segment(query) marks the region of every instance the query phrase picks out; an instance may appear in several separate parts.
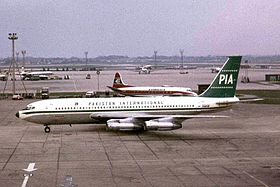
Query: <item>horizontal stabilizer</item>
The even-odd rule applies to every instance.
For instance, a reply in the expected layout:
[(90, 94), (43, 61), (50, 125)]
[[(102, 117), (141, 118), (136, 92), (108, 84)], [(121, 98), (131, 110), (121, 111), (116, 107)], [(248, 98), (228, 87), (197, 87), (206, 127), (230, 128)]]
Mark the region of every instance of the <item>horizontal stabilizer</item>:
[(254, 99), (246, 99), (233, 101), (229, 101), (217, 102), (216, 104), (220, 105), (224, 105), (231, 104), (240, 103), (253, 102), (265, 100), (261, 98), (256, 98)]
[(256, 98), (254, 99), (245, 99), (238, 101), (241, 102), (245, 102), (243, 103), (247, 102), (251, 102), (262, 101), (265, 99), (261, 98)]
[(114, 91), (119, 91), (119, 89), (118, 88), (110, 87), (112, 86), (107, 86), (108, 88)]

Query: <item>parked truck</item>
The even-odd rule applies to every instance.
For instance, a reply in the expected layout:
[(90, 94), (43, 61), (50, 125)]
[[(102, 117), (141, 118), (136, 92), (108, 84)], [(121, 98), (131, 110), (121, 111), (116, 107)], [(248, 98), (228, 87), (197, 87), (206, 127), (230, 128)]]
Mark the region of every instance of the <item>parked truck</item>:
[(41, 93), (42, 99), (49, 99), (49, 88), (47, 87), (43, 87), (41, 91)]

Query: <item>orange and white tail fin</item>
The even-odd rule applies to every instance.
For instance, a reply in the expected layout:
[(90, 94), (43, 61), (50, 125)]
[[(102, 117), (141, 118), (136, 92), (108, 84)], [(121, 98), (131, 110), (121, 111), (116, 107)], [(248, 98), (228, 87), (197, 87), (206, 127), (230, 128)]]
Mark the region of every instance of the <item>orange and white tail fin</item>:
[(132, 87), (129, 85), (124, 83), (122, 79), (121, 75), (118, 71), (115, 75), (113, 83), (113, 88), (119, 88), (128, 87)]

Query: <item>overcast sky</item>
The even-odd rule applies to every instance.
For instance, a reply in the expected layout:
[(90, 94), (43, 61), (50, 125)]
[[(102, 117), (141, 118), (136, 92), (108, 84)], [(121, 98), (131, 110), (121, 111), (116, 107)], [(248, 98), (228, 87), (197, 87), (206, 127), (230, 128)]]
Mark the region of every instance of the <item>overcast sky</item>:
[(269, 55), (280, 54), (280, 1), (276, 0), (265, 1), (261, 0), (192, 0), (0, 0), (0, 57), (11, 56), (11, 43), (7, 38), (9, 32), (17, 32), (19, 38), (16, 42), (16, 51), (26, 50), (28, 56), (43, 57), (84, 57), (84, 52), (88, 50), (88, 57), (94, 57), (102, 55), (127, 55), (131, 57), (140, 56), (152, 56), (154, 50), (158, 50), (158, 55), (179, 55), (179, 50), (183, 49), (186, 56), (247, 54), (256, 55)]

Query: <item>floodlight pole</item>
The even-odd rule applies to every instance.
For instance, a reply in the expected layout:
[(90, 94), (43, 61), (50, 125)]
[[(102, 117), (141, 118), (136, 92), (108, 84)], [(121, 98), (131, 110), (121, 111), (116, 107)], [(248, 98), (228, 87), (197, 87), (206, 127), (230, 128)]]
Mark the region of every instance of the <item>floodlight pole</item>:
[(87, 55), (88, 57), (88, 51), (85, 52), (86, 64), (86, 70), (88, 69), (87, 65), (88, 67), (88, 60)]
[(21, 53), (22, 51), (23, 58), (23, 62), (22, 66), (25, 67), (25, 60), (26, 50), (22, 50)]
[(157, 66), (157, 52), (159, 52), (155, 50), (154, 52), (154, 56), (155, 66)]
[(181, 66), (182, 70), (184, 67), (184, 63), (183, 65), (184, 59), (184, 55), (183, 57), (184, 50), (180, 50), (181, 58), (181, 64), (182, 62)]
[(16, 63), (18, 63), (19, 52), (16, 52)]
[(8, 39), (11, 40), (12, 40), (12, 59), (13, 73), (13, 77), (12, 75), (13, 79), (13, 88), (12, 92), (13, 90), (13, 95), (15, 95), (15, 56), (14, 52), (15, 48), (14, 45), (14, 41), (18, 39), (17, 34), (15, 33), (9, 33), (9, 35)]

